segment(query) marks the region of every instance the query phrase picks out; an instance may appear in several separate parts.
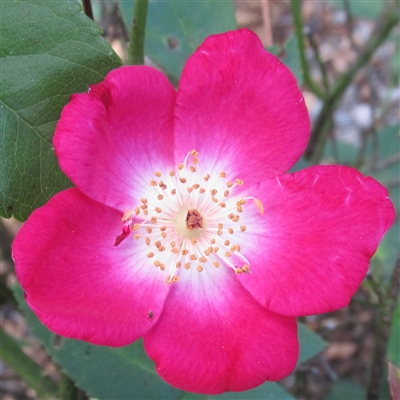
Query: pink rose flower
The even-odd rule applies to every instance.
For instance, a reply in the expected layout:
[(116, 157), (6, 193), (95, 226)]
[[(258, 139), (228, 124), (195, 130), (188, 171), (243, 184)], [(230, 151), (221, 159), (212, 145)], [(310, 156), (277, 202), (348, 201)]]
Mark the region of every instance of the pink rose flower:
[(158, 374), (169, 383), (183, 390), (210, 394), (250, 389), (268, 380), (278, 380), (292, 372), (298, 357), (296, 316), (328, 312), (347, 305), (366, 274), (370, 260), (383, 236), (394, 220), (394, 209), (383, 186), (348, 166), (315, 166), (293, 174), (285, 174), (299, 158), (308, 144), (310, 123), (304, 99), (293, 75), (278, 59), (266, 52), (257, 37), (247, 29), (209, 37), (187, 61), (177, 92), (161, 72), (146, 66), (123, 67), (109, 73), (104, 81), (91, 87), (88, 93), (74, 95), (63, 111), (55, 132), (54, 145), (61, 168), (77, 187), (58, 194), (31, 215), (15, 240), (13, 250), (18, 278), (25, 292), (27, 302), (44, 324), (59, 335), (110, 346), (124, 346), (143, 336), (146, 353), (154, 360)]

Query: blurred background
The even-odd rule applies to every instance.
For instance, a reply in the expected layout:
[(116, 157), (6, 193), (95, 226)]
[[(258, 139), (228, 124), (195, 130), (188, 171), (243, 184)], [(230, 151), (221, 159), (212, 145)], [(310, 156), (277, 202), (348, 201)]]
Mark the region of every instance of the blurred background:
[[(303, 91), (313, 123), (312, 139), (305, 155), (292, 170), (297, 170), (315, 164), (342, 164), (356, 167), (363, 173), (374, 177), (387, 187), (398, 212), (400, 185), (400, 91), (399, 84), (400, 62), (398, 13), (400, 3), (388, 1), (319, 0), (315, 1), (264, 0), (260, 1), (234, 1), (232, 8), (238, 27), (247, 27), (257, 34), (265, 46), (293, 70)], [(387, 379), (387, 359), (398, 365), (400, 349), (398, 290), (399, 249), (400, 237), (398, 216), (396, 223), (383, 241), (372, 261), (370, 274), (348, 307), (333, 313), (303, 318), (303, 322), (329, 343), (322, 352), (303, 364), (291, 375), (279, 383), (297, 399), (321, 399), (352, 400), (372, 398), (373, 384), (378, 385), (379, 399), (391, 399)], [(22, 223), (12, 219), (1, 219), (0, 300), (0, 324), (5, 333), (19, 342), (27, 356), (42, 368), (47, 379), (67, 385), (71, 383), (51, 360), (40, 343), (33, 335), (13, 296), (11, 288), (16, 282), (10, 247), (13, 239)], [(92, 1), (94, 18), (119, 56), (126, 62), (132, 5), (132, 1)], [(145, 49), (146, 63), (162, 68), (174, 84), (178, 83), (180, 71), (186, 56), (179, 35), (172, 32), (165, 36), (166, 52), (162, 55), (151, 41)], [(0, 361), (0, 393), (3, 400), (27, 400), (41, 398), (6, 362)], [(151, 36), (155, 31), (150, 8), (147, 35)], [(201, 5), (194, 1), (190, 4), (194, 13), (201, 13)], [(74, 394), (78, 400), (87, 398), (84, 392), (77, 390)], [(383, 375), (382, 385), (377, 384), (373, 373)], [(373, 372), (377, 363), (380, 370)]]

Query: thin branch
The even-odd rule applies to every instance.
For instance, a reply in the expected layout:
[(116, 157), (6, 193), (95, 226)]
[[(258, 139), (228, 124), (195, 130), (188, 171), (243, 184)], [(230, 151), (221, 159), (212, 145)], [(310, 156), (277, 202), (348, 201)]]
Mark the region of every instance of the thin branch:
[(130, 38), (129, 53), (129, 64), (134, 65), (144, 65), (144, 49), (145, 31), (147, 15), (148, 7), (148, 0), (135, 0), (134, 5), (132, 25)]
[(387, 158), (378, 162), (375, 167), (374, 170), (374, 172), (380, 171), (385, 169), (399, 162), (400, 160), (400, 152), (398, 152)]
[(356, 51), (358, 50), (357, 46), (354, 41), (353, 32), (353, 18), (351, 12), (350, 5), (350, 1), (348, 0), (343, 0), (345, 12), (346, 12), (346, 22), (347, 26), (348, 34), (352, 48)]
[(322, 76), (323, 84), (326, 94), (329, 93), (329, 83), (327, 71), (325, 63), (322, 60), (318, 45), (315, 40), (314, 35), (311, 31), (308, 35), (307, 34), (311, 46), (314, 52), (315, 58), (320, 69)]
[(317, 84), (314, 81), (311, 76), (311, 73), (308, 61), (306, 55), (306, 47), (304, 42), (303, 27), (301, 11), (301, 0), (291, 0), (292, 11), (293, 15), (295, 31), (297, 39), (298, 47), (300, 55), (304, 82), (311, 91), (318, 97), (322, 99), (324, 98), (324, 94)]
[[(333, 114), (337, 107), (346, 89), (350, 85), (358, 71), (367, 64), (378, 47), (383, 43), (390, 33), (392, 29), (400, 20), (398, 13), (389, 10), (381, 17), (382, 25), (377, 25), (371, 35), (368, 41), (362, 50), (354, 66), (347, 71), (338, 81), (327, 98), (325, 100), (321, 111), (314, 125), (308, 147), (305, 153), (305, 158), (312, 161), (314, 163), (318, 163), (323, 154), (324, 147), (330, 127), (332, 123)], [(291, 3), (296, 4), (295, 0)]]

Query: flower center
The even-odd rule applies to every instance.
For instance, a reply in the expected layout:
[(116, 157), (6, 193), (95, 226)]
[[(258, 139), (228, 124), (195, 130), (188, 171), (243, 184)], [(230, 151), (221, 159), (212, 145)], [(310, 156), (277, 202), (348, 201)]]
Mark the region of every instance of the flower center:
[(182, 268), (187, 270), (194, 268), (200, 273), (206, 268), (218, 268), (222, 265), (232, 268), (236, 273), (250, 272), (250, 264), (246, 257), (241, 254), (241, 242), (247, 226), (239, 222), (247, 200), (253, 200), (261, 216), (263, 212), (262, 202), (252, 197), (241, 198), (233, 194), (235, 187), (243, 184), (242, 180), (227, 181), (226, 173), (200, 175), (197, 169), (199, 160), (197, 151), (193, 150), (186, 156), (184, 162), (164, 176), (160, 171), (155, 172), (156, 179), (150, 179), (146, 197), (141, 198), (141, 203), (133, 211), (127, 210), (122, 219), (122, 234), (116, 238), (115, 245), (118, 245), (133, 232), (133, 237), (146, 252), (149, 262), (162, 271), (167, 270), (167, 283), (176, 282)]

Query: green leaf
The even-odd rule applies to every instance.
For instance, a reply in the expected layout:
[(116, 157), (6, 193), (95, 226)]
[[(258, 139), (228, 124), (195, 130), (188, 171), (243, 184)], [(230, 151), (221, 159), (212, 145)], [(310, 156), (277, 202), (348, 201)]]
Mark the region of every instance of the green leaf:
[(286, 42), (284, 46), (285, 54), (282, 61), (292, 72), (295, 76), (300, 87), (303, 83), (303, 73), (301, 63), (301, 59), (297, 41), (298, 40), (296, 35), (292, 35)]
[(87, 91), (88, 85), (101, 81), (107, 72), (120, 65), (120, 61), (107, 42), (102, 38), (100, 29), (84, 14), (77, 0), (49, 1), (17, 0), (0, 2), (0, 47), (1, 69), (0, 120), (0, 214), (6, 217), (13, 215), (18, 219), (25, 220), (34, 209), (44, 204), (51, 196), (71, 185), (59, 168), (52, 147), (52, 138), (55, 126), (63, 106), (67, 103), (71, 93)]
[(357, 399), (366, 399), (366, 388), (357, 383), (350, 380), (343, 379), (333, 383), (329, 392), (325, 399), (328, 400)]
[(298, 323), (298, 333), (300, 345), (300, 353), (297, 365), (298, 366), (309, 359), (313, 357), (322, 351), (328, 344), (317, 334), (313, 331), (309, 329), (306, 325), (302, 323)]
[[(196, 49), (208, 35), (236, 29), (236, 23), (233, 2), (229, 1), (220, 1), (198, 0), (194, 2), (182, 0), (149, 1), (145, 41), (145, 54), (154, 62), (164, 69), (177, 81), (180, 77), (183, 66), (187, 59)], [(126, 26), (130, 31), (133, 11), (133, 0), (123, 0), (118, 3)]]
[(60, 337), (48, 330), (38, 319), (25, 302), (20, 287), (15, 285), (14, 290), (15, 296), (35, 336), (42, 341), (48, 353), (66, 372), (75, 382), (77, 386), (84, 390), (92, 397), (99, 399), (150, 399), (179, 399), (183, 393), (167, 384), (156, 374), (153, 363), (145, 354), (141, 339), (128, 346), (116, 348), (92, 345), (86, 342)]
[(274, 382), (267, 382), (262, 385), (254, 389), (243, 392), (228, 392), (218, 395), (211, 396), (205, 395), (199, 395), (191, 393), (185, 393), (179, 400), (261, 400), (294, 400), (294, 398), (289, 394), (278, 384)]

